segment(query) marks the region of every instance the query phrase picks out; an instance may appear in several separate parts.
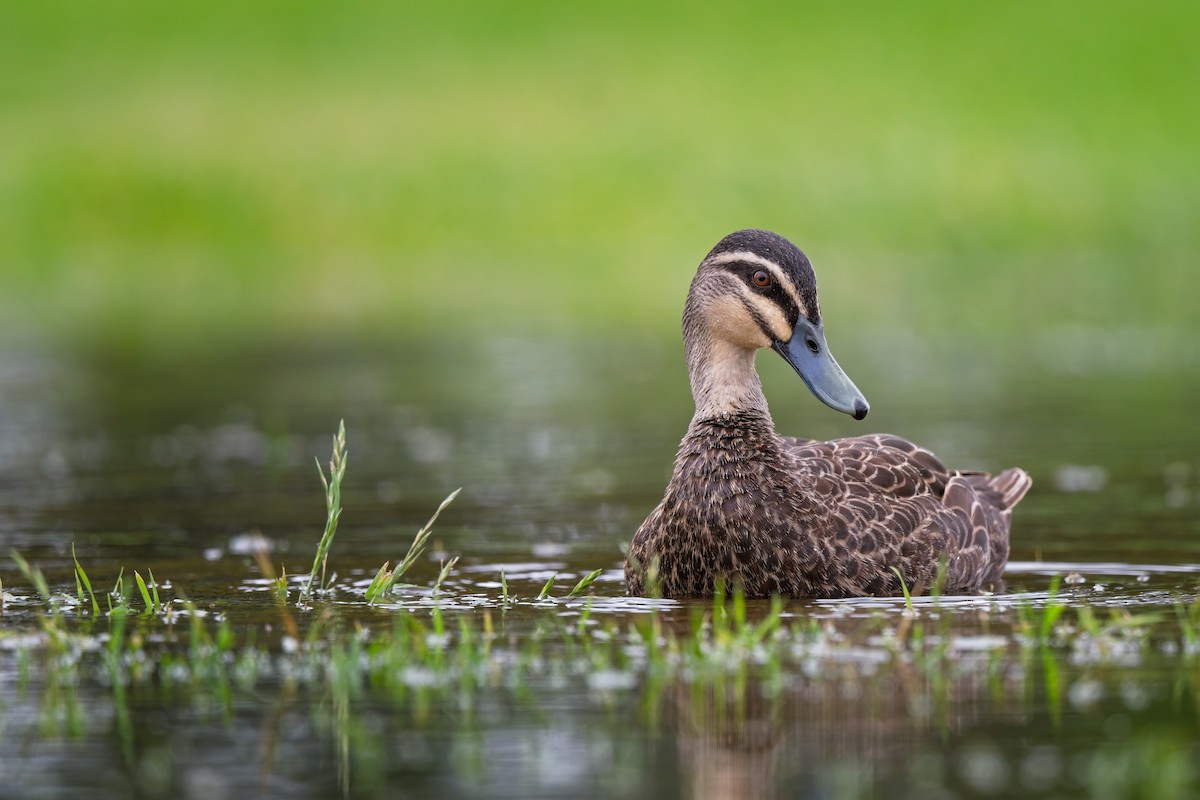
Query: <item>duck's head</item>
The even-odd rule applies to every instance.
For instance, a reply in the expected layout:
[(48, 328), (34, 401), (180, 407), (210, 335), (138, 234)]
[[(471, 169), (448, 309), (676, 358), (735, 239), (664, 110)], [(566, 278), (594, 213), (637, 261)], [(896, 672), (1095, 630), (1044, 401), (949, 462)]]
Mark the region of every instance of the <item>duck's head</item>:
[[(794, 368), (814, 395), (828, 406), (860, 420), (870, 411), (866, 399), (833, 358), (824, 335), (813, 268), (804, 253), (784, 237), (764, 230), (742, 230), (724, 237), (703, 260), (692, 283), (684, 313), (684, 332), (694, 379), (701, 360), (715, 358), (734, 363), (746, 358), (752, 366), (753, 353), (762, 348), (772, 348)], [(711, 365), (716, 373), (737, 371), (726, 365)]]

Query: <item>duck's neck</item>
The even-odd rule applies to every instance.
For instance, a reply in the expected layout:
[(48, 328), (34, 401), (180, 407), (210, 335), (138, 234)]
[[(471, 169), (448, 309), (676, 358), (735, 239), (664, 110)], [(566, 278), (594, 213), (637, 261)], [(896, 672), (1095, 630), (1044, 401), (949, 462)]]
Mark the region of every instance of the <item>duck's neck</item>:
[(770, 421), (769, 412), (759, 377), (754, 366), (755, 350), (713, 338), (703, 333), (686, 338), (685, 348), (692, 393), (695, 404), (693, 423), (729, 415), (757, 412)]

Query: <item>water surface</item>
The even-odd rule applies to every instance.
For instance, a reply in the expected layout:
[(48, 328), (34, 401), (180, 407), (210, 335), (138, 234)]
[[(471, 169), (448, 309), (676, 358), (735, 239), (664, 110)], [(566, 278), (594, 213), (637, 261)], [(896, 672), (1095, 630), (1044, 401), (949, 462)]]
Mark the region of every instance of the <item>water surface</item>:
[[(263, 348), (172, 360), (26, 350), (0, 353), (0, 544), (39, 565), (56, 591), (74, 594), (71, 545), (97, 583), (111, 583), (120, 568), (146, 570), (280, 659), (251, 687), (216, 696), (193, 685), (172, 691), (164, 678), (117, 698), (101, 674), (82, 669), (68, 701), (39, 681), (39, 659), (20, 644), (39, 630), (32, 591), (13, 567), (0, 568), (7, 596), (0, 627), (0, 774), (10, 796), (37, 798), (95, 786), (115, 796), (414, 796), (609, 797), (1128, 796), (1157, 786), (1158, 797), (1196, 789), (1199, 658), (1180, 636), (1175, 615), (1200, 592), (1200, 435), (1191, 410), (1200, 375), (1189, 362), (1092, 360), (1065, 371), (1057, 356), (886, 350), (847, 342), (838, 357), (872, 401), (872, 416), (860, 424), (820, 406), (777, 358), (760, 357), (768, 397), (781, 432), (818, 438), (887, 430), (926, 444), (955, 467), (994, 470), (1019, 463), (1036, 482), (1017, 512), (1004, 595), (916, 600), (920, 633), (940, 653), (936, 665), (894, 649), (914, 624), (900, 599), (788, 603), (782, 612), (787, 645), (712, 675), (682, 669), (659, 681), (644, 645), (626, 638), (637, 617), (685, 631), (705, 604), (624, 599), (620, 548), (659, 497), (691, 408), (678, 345), (637, 340), (491, 339)], [(260, 545), (293, 576), (307, 570), (325, 515), (313, 458), (328, 459), (331, 434), (346, 419), (350, 453), (341, 526), (331, 560), (336, 589), (295, 618), (303, 633), (325, 612), (369, 639), (403, 612), (492, 624), (514, 677), (494, 675), (468, 691), (413, 687), (438, 678), (409, 672), (406, 692), (367, 687), (338, 716), (326, 696), (288, 687), (288, 651), (278, 610), (250, 552)], [(361, 594), (381, 563), (401, 557), (414, 531), (447, 493), (465, 487), (436, 527), (434, 545), (392, 601), (368, 609)], [(1046, 647), (1023, 644), (1022, 616), (1065, 601), (1070, 607)], [(592, 600), (534, 601), (552, 575), (560, 597), (579, 577), (599, 567)], [(143, 635), (155, 648), (181, 647), (185, 637), (147, 627)], [(428, 589), (444, 559), (461, 557), (439, 594)], [(575, 653), (574, 624), (609, 655)], [(1104, 635), (1081, 634), (1079, 607), (1097, 615)], [(104, 617), (78, 625), (105, 642)], [(751, 620), (770, 614), (765, 604), (750, 604)], [(501, 572), (516, 602), (501, 602)]]

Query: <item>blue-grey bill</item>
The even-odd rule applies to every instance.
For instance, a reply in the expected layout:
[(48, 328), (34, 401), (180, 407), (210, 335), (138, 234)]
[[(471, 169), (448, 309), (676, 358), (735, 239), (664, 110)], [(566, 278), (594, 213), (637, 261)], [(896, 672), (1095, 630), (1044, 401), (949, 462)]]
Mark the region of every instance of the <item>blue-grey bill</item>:
[[(773, 347), (797, 372), (814, 396), (830, 407), (860, 420), (869, 413), (869, 405), (866, 399), (838, 364), (829, 349), (820, 325), (814, 325), (802, 317), (795, 328), (791, 339), (787, 342), (774, 342)], [(815, 353), (810, 344), (815, 343)]]

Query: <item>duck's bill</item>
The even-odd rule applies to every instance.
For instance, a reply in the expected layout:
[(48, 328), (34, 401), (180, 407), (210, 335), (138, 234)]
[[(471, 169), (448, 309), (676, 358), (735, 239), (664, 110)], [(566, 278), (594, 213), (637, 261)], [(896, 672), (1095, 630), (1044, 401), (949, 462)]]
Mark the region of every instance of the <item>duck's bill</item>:
[(857, 420), (863, 419), (869, 411), (869, 403), (837, 363), (827, 345), (821, 325), (814, 325), (802, 316), (794, 329), (791, 339), (787, 342), (775, 341), (772, 346), (798, 373), (814, 396), (830, 407), (852, 416)]

